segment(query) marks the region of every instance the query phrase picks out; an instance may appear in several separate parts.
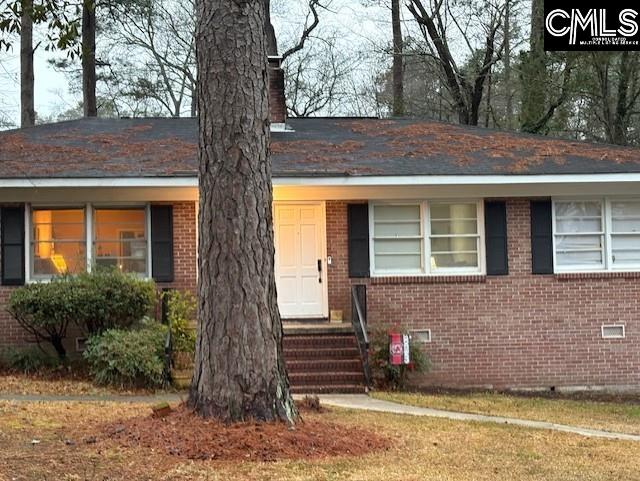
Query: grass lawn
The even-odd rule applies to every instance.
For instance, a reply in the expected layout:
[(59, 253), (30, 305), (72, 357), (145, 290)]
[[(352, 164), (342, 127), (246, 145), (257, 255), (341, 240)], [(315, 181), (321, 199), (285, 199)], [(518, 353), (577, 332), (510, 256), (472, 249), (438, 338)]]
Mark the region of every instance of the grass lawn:
[(0, 480), (79, 480), (83, 481), (106, 480), (346, 480), (492, 480), (501, 479), (550, 481), (640, 480), (640, 443), (585, 438), (576, 435), (490, 424), (456, 422), (447, 420), (341, 410), (331, 410), (324, 414), (306, 413), (306, 419), (323, 419), (331, 422), (361, 427), (394, 440), (392, 449), (357, 457), (331, 457), (311, 461), (245, 462), (226, 462), (189, 460), (141, 447), (127, 448), (86, 441), (100, 432), (100, 425), (131, 417), (149, 415), (149, 406), (103, 403), (22, 403), (0, 402)]
[(422, 394), (383, 392), (374, 392), (371, 397), (416, 406), (481, 414), (511, 417), (559, 423), (583, 427), (635, 434), (640, 434), (640, 403), (636, 404), (619, 402), (603, 402), (518, 396), (487, 392), (452, 394)]

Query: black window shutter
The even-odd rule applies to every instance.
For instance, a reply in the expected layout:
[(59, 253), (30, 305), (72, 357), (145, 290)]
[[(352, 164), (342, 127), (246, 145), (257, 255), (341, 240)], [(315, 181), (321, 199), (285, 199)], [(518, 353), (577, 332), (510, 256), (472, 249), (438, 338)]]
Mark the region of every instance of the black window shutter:
[(552, 204), (550, 200), (544, 200), (540, 201), (530, 201), (531, 228), (532, 274), (553, 274), (553, 268), (552, 226)]
[(349, 277), (356, 277), (360, 278), (365, 277), (369, 277), (369, 227), (368, 204), (348, 204), (347, 216), (348, 228), (348, 255)]
[(505, 201), (487, 201), (485, 204), (485, 234), (486, 256), (486, 263), (487, 275), (508, 275), (508, 269), (507, 223), (506, 212), (506, 205)]
[(152, 258), (152, 276), (155, 281), (160, 282), (172, 282), (174, 278), (173, 245), (173, 210), (171, 205), (151, 205), (151, 236)]
[(22, 285), (25, 281), (25, 236), (24, 213), (24, 206), (18, 207), (3, 207), (0, 212), (1, 259), (2, 271), (2, 285)]

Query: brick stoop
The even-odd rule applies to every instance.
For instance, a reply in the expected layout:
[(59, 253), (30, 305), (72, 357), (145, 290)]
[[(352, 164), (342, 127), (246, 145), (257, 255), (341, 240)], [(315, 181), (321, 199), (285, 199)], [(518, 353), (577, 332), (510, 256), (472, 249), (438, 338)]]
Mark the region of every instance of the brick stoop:
[[(362, 393), (366, 392), (364, 373), (355, 335), (349, 326), (333, 326), (325, 324), (311, 324), (302, 327), (285, 322), (283, 342), (284, 356), (292, 392), (298, 394), (347, 393)], [(188, 388), (193, 372), (191, 366), (184, 365), (172, 370), (173, 383), (180, 388)]]
[(345, 330), (338, 332), (329, 329), (325, 331), (315, 330), (311, 333), (300, 333), (296, 330), (289, 334), (285, 328), (283, 340), (284, 356), (293, 393), (317, 394), (324, 393), (365, 393), (365, 382), (362, 364), (355, 335), (351, 332)]

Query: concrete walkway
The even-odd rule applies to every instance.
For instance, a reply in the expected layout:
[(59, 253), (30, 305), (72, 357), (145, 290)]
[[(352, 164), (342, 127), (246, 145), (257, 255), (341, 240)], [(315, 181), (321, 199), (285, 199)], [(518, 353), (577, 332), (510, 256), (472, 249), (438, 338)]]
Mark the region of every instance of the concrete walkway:
[[(576, 434), (588, 437), (622, 440), (640, 442), (640, 435), (614, 432), (546, 422), (507, 417), (474, 414), (412, 406), (372, 398), (364, 394), (328, 394), (319, 396), (321, 404), (340, 408), (372, 411), (396, 414), (442, 418), (459, 421), (514, 425), (534, 429), (543, 429)], [(186, 399), (186, 393), (141, 396), (131, 395), (79, 395), (73, 396), (51, 395), (24, 395), (0, 394), (0, 401), (25, 402), (119, 402), (155, 404), (160, 402), (177, 403)], [(294, 395), (295, 400), (303, 399), (304, 395)]]

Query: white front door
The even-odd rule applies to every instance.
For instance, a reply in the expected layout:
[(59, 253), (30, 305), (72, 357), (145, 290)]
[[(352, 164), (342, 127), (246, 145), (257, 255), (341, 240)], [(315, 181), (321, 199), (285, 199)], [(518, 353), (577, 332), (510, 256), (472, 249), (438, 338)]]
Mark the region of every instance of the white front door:
[(325, 249), (325, 223), (323, 203), (274, 203), (275, 259), (275, 271), (279, 308), (282, 318), (316, 318), (327, 317)]

